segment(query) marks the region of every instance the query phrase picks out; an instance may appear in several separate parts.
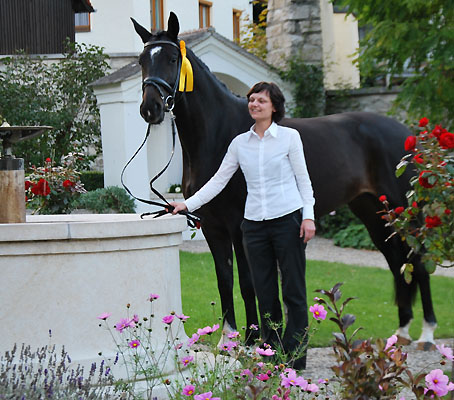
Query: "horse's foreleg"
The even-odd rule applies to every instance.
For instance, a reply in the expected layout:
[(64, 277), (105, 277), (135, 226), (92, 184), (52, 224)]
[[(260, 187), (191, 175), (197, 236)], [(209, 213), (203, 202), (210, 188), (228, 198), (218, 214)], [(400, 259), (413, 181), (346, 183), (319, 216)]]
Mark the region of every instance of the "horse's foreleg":
[(232, 243), (229, 235), (226, 230), (208, 228), (204, 227), (203, 231), (214, 260), (217, 279), (218, 288), (220, 296), (223, 321), (223, 336), (236, 329), (236, 324), (233, 299), (233, 256)]
[(259, 330), (250, 327), (259, 325), (257, 312), (255, 291), (253, 285), (252, 278), (242, 242), (242, 233), (239, 229), (233, 241), (238, 268), (240, 289), (245, 306), (246, 316), (246, 331), (245, 338), (247, 344), (253, 344), (255, 340), (259, 337)]

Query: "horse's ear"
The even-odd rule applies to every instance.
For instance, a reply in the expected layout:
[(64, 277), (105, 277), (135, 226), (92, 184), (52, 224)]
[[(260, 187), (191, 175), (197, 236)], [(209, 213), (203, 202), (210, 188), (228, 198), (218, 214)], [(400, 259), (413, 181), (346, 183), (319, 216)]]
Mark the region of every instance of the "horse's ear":
[(176, 41), (179, 31), (180, 28), (178, 19), (176, 15), (172, 12), (171, 11), (169, 16), (168, 23), (168, 29), (167, 31), (168, 35), (172, 40)]
[(148, 42), (152, 35), (149, 31), (139, 24), (133, 17), (130, 18), (134, 25), (134, 27), (136, 31), (139, 35), (144, 43)]

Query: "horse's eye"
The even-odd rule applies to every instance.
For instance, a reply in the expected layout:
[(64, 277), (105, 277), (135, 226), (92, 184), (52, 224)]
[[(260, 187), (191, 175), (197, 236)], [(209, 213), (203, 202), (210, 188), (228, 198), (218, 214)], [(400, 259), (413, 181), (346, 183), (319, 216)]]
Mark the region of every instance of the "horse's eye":
[(177, 57), (175, 57), (171, 59), (171, 63), (174, 64), (177, 62)]

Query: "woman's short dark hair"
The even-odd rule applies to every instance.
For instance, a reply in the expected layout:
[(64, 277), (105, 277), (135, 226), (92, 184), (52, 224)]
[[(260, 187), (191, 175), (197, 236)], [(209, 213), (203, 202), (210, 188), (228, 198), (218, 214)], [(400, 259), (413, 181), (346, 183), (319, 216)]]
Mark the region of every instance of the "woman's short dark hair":
[(274, 108), (276, 111), (272, 115), (272, 120), (277, 123), (284, 117), (285, 113), (285, 98), (278, 86), (272, 82), (258, 82), (250, 89), (247, 95), (248, 101), (250, 96), (250, 95), (264, 91), (268, 92), (270, 98)]

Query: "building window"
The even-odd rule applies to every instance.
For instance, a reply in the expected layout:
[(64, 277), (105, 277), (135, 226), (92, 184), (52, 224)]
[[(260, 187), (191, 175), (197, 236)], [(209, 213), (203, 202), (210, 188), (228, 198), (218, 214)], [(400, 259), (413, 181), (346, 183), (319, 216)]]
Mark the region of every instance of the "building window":
[(164, 29), (163, 24), (163, 0), (150, 0), (151, 25), (151, 29), (155, 31)]
[(212, 3), (207, 1), (202, 0), (204, 1), (199, 1), (199, 27), (201, 28), (205, 28), (211, 26), (210, 17)]
[(90, 30), (90, 13), (75, 13), (75, 31), (78, 32), (89, 32)]
[(233, 40), (235, 41), (239, 41), (240, 39), (240, 23), (241, 11), (234, 9), (233, 10)]

